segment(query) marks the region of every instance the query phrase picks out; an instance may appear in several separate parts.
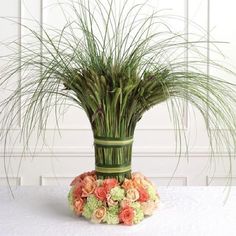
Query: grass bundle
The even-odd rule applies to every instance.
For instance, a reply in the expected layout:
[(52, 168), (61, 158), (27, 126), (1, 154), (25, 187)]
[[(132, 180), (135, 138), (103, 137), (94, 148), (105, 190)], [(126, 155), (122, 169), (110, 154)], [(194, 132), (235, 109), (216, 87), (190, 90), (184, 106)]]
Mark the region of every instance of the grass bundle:
[[(20, 71), (22, 75), (21, 84), (1, 105), (2, 112), (9, 109), (1, 123), (5, 127), (9, 127), (1, 134), (7, 141), (9, 134), (9, 129), (17, 117), (15, 113), (19, 106), (18, 99), (23, 100), (19, 109), (23, 108), (21, 137), (27, 145), (33, 130), (37, 131), (38, 136), (42, 135), (46, 127), (50, 113), (55, 112), (57, 118), (60, 105), (68, 101), (84, 110), (91, 124), (95, 140), (96, 169), (99, 178), (115, 177), (121, 181), (130, 177), (133, 135), (137, 123), (150, 108), (163, 102), (170, 101), (169, 111), (176, 131), (176, 137), (181, 145), (182, 112), (180, 100), (186, 100), (195, 106), (200, 112), (206, 122), (208, 134), (213, 154), (218, 150), (219, 146), (215, 148), (213, 144), (214, 140), (220, 142), (222, 148), (226, 148), (229, 154), (231, 163), (233, 151), (236, 145), (236, 117), (235, 108), (236, 100), (235, 85), (201, 72), (197, 67), (209, 63), (203, 58), (189, 62), (187, 71), (184, 55), (174, 56), (174, 52), (187, 47), (194, 52), (198, 52), (198, 46), (193, 42), (186, 41), (184, 35), (172, 31), (164, 21), (165, 17), (161, 11), (156, 11), (147, 16), (143, 16), (146, 3), (138, 4), (128, 7), (126, 3), (120, 7), (112, 0), (103, 1), (99, 0), (89, 1), (80, 1), (61, 2), (61, 7), (70, 7), (76, 19), (72, 21), (68, 18), (66, 24), (62, 30), (42, 28), (43, 36), (25, 25), (21, 26), (29, 31), (29, 35), (40, 44), (43, 50), (42, 54), (36, 50), (38, 43), (22, 47), (20, 56), (15, 54), (10, 58), (12, 63), (1, 76), (0, 86), (2, 87), (14, 78), (14, 75)], [(210, 61), (211, 65), (232, 74), (232, 72), (214, 62)], [(223, 126), (227, 128), (227, 132), (220, 131), (216, 133), (211, 131), (212, 126), (217, 129)], [(21, 59), (20, 65), (16, 59)], [(230, 165), (230, 174), (232, 170)]]

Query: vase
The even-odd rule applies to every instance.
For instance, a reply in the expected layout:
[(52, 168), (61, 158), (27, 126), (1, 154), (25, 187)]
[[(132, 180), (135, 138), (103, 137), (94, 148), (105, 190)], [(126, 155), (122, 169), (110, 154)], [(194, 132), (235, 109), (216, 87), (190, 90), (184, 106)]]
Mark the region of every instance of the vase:
[(131, 177), (131, 171), (132, 151), (133, 137), (108, 137), (94, 136), (95, 160), (95, 166), (96, 174), (98, 179), (115, 178), (120, 182), (124, 181), (125, 178), (130, 179)]

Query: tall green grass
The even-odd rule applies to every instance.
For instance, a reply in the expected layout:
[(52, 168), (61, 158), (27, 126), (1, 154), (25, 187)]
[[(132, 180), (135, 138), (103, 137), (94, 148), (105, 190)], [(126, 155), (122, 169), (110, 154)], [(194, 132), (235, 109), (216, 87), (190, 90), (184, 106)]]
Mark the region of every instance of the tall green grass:
[[(55, 113), (57, 123), (61, 105), (67, 102), (71, 104), (82, 108), (90, 121), (94, 136), (100, 139), (125, 139), (133, 137), (136, 124), (150, 108), (166, 101), (170, 102), (169, 111), (175, 129), (177, 146), (187, 145), (181, 133), (183, 127), (181, 102), (186, 100), (198, 109), (205, 121), (211, 146), (212, 156), (226, 149), (228, 153), (230, 166), (228, 174), (232, 174), (232, 162), (236, 141), (236, 118), (235, 108), (236, 100), (235, 85), (201, 72), (198, 67), (208, 63), (230, 74), (234, 74), (233, 72), (215, 62), (206, 60), (199, 50), (205, 42), (191, 42), (185, 40), (185, 35), (174, 31), (165, 23), (166, 15), (161, 11), (153, 11), (148, 17), (145, 13), (146, 3), (138, 4), (128, 7), (127, 2), (121, 6), (117, 6), (117, 1), (111, 0), (104, 0), (84, 1), (80, 0), (61, 3), (62, 8), (69, 7), (76, 19), (72, 21), (66, 14), (67, 22), (63, 29), (47, 28), (42, 27), (43, 37), (37, 32), (23, 24), (20, 26), (29, 31), (28, 37), (39, 43), (22, 46), (21, 55), (15, 54), (9, 56), (11, 62), (1, 75), (0, 86), (4, 87), (7, 83), (12, 82), (14, 75), (20, 71), (22, 75), (21, 84), (14, 92), (1, 103), (1, 112), (6, 112), (1, 124), (7, 129), (0, 134), (7, 144), (10, 128), (17, 118), (16, 111), (23, 109), (21, 132), (20, 136), (26, 147), (33, 132), (37, 132), (38, 137), (43, 136), (50, 113)], [(95, 145), (96, 166), (122, 168), (131, 164), (132, 148), (132, 142), (127, 146), (114, 146), (110, 147)], [(189, 60), (187, 70), (184, 56), (175, 57), (174, 51), (188, 48), (199, 55), (199, 59)], [(122, 173), (98, 173), (99, 178), (116, 177), (121, 181), (130, 177), (130, 170)], [(41, 43), (43, 51), (42, 55), (37, 49)], [(214, 132), (208, 127), (213, 127), (219, 131)], [(216, 139), (220, 146), (213, 146)], [(227, 131), (222, 131), (219, 127), (226, 127)], [(19, 109), (19, 99), (23, 100)], [(20, 66), (17, 59), (21, 59)]]

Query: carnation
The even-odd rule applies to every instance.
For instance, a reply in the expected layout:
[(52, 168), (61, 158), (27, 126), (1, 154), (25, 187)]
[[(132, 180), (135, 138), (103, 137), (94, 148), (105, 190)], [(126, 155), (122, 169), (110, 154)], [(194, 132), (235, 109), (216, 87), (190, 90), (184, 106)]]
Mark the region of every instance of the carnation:
[(72, 211), (73, 209), (73, 194), (74, 188), (72, 187), (69, 192), (67, 198), (68, 198), (68, 202), (69, 206), (71, 209)]
[(91, 219), (92, 213), (93, 215), (93, 211), (90, 207), (89, 209), (87, 202), (84, 206), (82, 214), (86, 219)]
[(114, 206), (107, 208), (107, 213), (105, 218), (105, 222), (107, 222), (109, 224), (119, 224), (119, 216), (118, 218), (119, 207), (117, 206)]
[(133, 221), (134, 224), (137, 224), (141, 222), (144, 218), (144, 214), (141, 208), (141, 207), (137, 208), (136, 207)]
[(90, 219), (91, 219), (92, 215), (94, 211), (95, 210), (100, 207), (102, 206), (102, 201), (98, 200), (94, 195), (91, 195), (87, 197), (87, 201), (84, 206), (82, 214), (85, 218)]
[(109, 207), (107, 211), (110, 213), (115, 214), (119, 215), (118, 214), (119, 210), (119, 206), (112, 206), (110, 207)]
[(112, 200), (116, 201), (120, 201), (124, 199), (125, 195), (125, 190), (123, 189), (119, 186), (112, 188), (110, 192)]
[(134, 216), (133, 223), (136, 224), (140, 222), (144, 219), (144, 213), (142, 209), (141, 204), (138, 202), (133, 202), (132, 204), (131, 202), (131, 207), (133, 208), (135, 213)]
[(90, 209), (94, 210), (99, 207), (102, 206), (102, 201), (98, 200), (95, 196), (96, 195), (91, 194), (93, 195), (88, 196), (86, 204)]
[(112, 214), (114, 213), (107, 212), (105, 220), (106, 223), (107, 221), (107, 224), (119, 224), (119, 218), (117, 214)]
[(156, 201), (158, 199), (155, 188), (153, 186), (149, 185), (147, 189), (147, 191), (149, 195), (150, 200)]
[(138, 202), (133, 202), (132, 204), (131, 202), (131, 207), (135, 209), (136, 211), (136, 209), (140, 209), (141, 208), (141, 204)]

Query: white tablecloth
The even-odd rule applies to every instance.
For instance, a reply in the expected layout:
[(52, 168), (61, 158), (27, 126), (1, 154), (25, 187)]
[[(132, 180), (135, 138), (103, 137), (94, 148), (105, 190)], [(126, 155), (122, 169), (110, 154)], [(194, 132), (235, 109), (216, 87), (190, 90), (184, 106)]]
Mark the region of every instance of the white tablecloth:
[(70, 188), (60, 187), (18, 187), (15, 192), (15, 200), (10, 198), (8, 187), (0, 187), (0, 235), (5, 236), (12, 236), (16, 235), (29, 236), (45, 236), (49, 235), (56, 236), (58, 235), (67, 236), (79, 235), (84, 236), (121, 236), (131, 235), (138, 236), (161, 236), (165, 235), (170, 236), (232, 236), (236, 235), (236, 187), (232, 187), (230, 196), (224, 206), (224, 201), (226, 194), (223, 187), (159, 187), (158, 191), (160, 194), (162, 202), (160, 208), (156, 211), (155, 215), (145, 219), (144, 221), (137, 225), (132, 226), (114, 225), (116, 226), (102, 224), (98, 225), (90, 223), (82, 218), (75, 217), (68, 208), (67, 201), (67, 193)]

